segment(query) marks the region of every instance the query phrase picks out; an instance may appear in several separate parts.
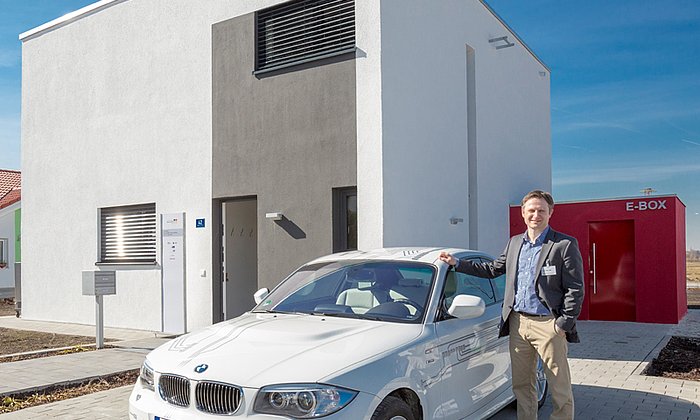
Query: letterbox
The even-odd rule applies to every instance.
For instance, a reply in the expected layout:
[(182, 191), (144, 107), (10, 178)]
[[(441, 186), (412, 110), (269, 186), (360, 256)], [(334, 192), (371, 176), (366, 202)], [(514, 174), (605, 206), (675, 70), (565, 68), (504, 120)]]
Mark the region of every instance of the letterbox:
[(116, 271), (90, 271), (82, 271), (82, 294), (90, 296), (115, 295), (116, 293)]

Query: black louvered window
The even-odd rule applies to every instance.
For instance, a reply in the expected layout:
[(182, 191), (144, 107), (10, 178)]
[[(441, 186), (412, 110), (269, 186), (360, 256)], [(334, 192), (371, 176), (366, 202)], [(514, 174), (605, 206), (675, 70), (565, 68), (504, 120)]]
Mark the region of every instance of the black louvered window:
[(104, 208), (100, 209), (100, 244), (99, 249), (100, 253), (98, 263), (107, 264), (151, 264), (156, 262), (156, 214), (155, 203)]
[(297, 0), (260, 11), (256, 14), (257, 20), (256, 73), (278, 69), (355, 51), (355, 0)]

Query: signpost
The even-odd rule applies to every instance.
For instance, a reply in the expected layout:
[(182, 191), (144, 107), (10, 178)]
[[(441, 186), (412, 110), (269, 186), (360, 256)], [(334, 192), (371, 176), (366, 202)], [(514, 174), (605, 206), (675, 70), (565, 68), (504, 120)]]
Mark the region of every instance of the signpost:
[(82, 271), (82, 295), (95, 296), (96, 306), (96, 348), (100, 349), (104, 347), (104, 320), (103, 295), (116, 295), (116, 271)]

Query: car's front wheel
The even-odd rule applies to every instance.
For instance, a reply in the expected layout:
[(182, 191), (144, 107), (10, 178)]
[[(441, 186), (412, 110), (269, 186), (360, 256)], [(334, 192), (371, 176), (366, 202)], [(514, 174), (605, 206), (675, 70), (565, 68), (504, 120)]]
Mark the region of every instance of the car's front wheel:
[(378, 406), (371, 418), (371, 420), (415, 420), (411, 409), (408, 404), (399, 398), (388, 396)]

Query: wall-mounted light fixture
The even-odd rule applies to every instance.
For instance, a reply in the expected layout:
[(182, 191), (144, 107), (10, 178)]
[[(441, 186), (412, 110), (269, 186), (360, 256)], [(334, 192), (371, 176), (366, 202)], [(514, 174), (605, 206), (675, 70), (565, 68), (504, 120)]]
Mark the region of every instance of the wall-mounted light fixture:
[(284, 216), (283, 213), (279, 212), (273, 212), (269, 213), (266, 213), (266, 215), (265, 217), (274, 221), (278, 221), (282, 220)]
[(455, 225), (464, 221), (463, 218), (452, 217), (449, 219), (450, 223), (450, 224)]
[(514, 43), (509, 41), (507, 36), (504, 36), (500, 37), (489, 39), (489, 43), (494, 45), (495, 49), (501, 49), (511, 47), (515, 45)]

